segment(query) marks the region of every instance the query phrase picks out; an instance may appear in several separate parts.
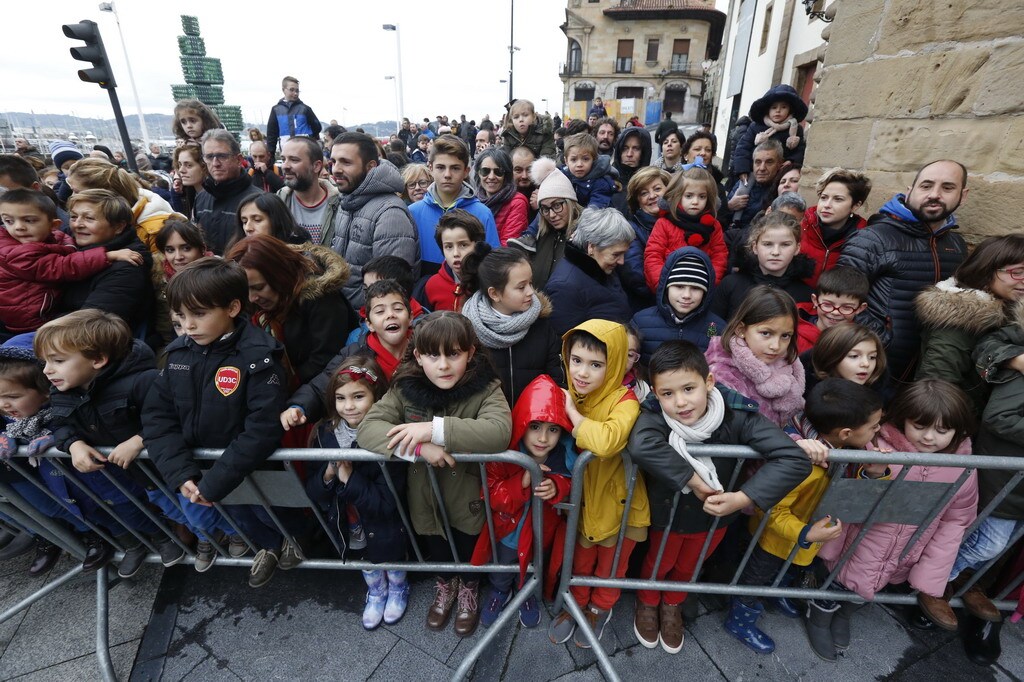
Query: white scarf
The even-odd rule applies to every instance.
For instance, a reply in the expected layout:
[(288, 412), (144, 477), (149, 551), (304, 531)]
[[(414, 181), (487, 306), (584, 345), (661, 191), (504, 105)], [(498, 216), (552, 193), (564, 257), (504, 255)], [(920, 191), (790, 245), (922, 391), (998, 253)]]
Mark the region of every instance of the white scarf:
[[(669, 443), (686, 462), (690, 465), (705, 484), (717, 491), (725, 491), (718, 478), (714, 461), (709, 457), (695, 458), (687, 452), (687, 443), (699, 443), (708, 439), (724, 420), (724, 400), (719, 390), (715, 386), (708, 394), (708, 408), (704, 415), (691, 427), (683, 424), (662, 412), (662, 416), (670, 428)], [(681, 491), (685, 494), (691, 492), (691, 488), (686, 484)]]
[(334, 434), (338, 442), (339, 449), (346, 449), (351, 448), (356, 439), (357, 429), (350, 427), (342, 418), (334, 430)]

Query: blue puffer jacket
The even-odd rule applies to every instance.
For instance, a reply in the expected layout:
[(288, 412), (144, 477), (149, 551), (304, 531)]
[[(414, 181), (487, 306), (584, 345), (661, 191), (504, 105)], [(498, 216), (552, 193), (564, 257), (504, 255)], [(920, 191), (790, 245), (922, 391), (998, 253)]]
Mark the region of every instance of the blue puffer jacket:
[(871, 217), (866, 228), (859, 230), (847, 240), (836, 267), (850, 266), (865, 274), (871, 284), (867, 309), (857, 320), (878, 333), (886, 348), (887, 362), (894, 378), (898, 380), (911, 377), (920, 349), (920, 334), (914, 299), (924, 289), (950, 277), (967, 255), (965, 240), (953, 231), (957, 226), (954, 216), (950, 215), (944, 226), (935, 231), (918, 219), (904, 203), (905, 195), (899, 194), (884, 205), (879, 213)]
[(321, 131), (321, 125), (317, 117), (311, 108), (300, 100), (289, 102), (282, 98), (272, 109), (267, 126), (267, 145), (272, 155), (276, 152), (278, 140), (282, 137), (286, 139), (293, 136), (305, 136), (317, 139)]
[(454, 204), (444, 209), (438, 199), (435, 186), (431, 185), (423, 199), (410, 205), (408, 209), (416, 224), (421, 252), (421, 261), (424, 265), (424, 274), (433, 274), (436, 270), (426, 270), (426, 264), (440, 265), (444, 260), (444, 256), (435, 238), (435, 228), (441, 216), (449, 210), (464, 209), (482, 222), (485, 230), (485, 240), (494, 248), (499, 248), (500, 244), (496, 225), (492, 212), (476, 198), (474, 190), (468, 183), (464, 183), (462, 192)]
[(635, 237), (624, 258), (624, 265), (619, 268), (620, 280), (629, 298), (631, 307), (635, 310), (640, 310), (654, 304), (655, 300), (645, 281), (644, 268), (644, 251), (658, 216), (646, 213), (639, 209), (637, 213), (629, 214), (629, 222), (635, 233)]
[(577, 195), (577, 201), (582, 207), (605, 208), (611, 205), (612, 197), (616, 190), (616, 180), (618, 176), (618, 171), (612, 167), (610, 157), (606, 156), (599, 156), (589, 173), (584, 178), (578, 178), (571, 173), (566, 165), (559, 170), (568, 178)]
[[(701, 351), (705, 351), (712, 337), (720, 335), (726, 326), (726, 322), (710, 311), (715, 291), (714, 271), (709, 257), (697, 247), (683, 247), (671, 253), (667, 259), (659, 280), (656, 304), (637, 313), (632, 320), (643, 336), (643, 342), (641, 347), (642, 361), (645, 365), (655, 350), (666, 341), (680, 340), (693, 342)], [(669, 275), (679, 260), (687, 256), (695, 256), (701, 259), (709, 276), (709, 287), (700, 305), (677, 323), (674, 312), (666, 300), (666, 288)]]

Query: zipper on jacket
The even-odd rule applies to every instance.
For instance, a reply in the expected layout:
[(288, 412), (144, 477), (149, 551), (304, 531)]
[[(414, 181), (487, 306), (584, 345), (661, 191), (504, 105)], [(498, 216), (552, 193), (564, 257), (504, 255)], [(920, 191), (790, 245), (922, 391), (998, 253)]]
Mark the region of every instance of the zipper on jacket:
[(933, 234), (930, 239), (930, 247), (933, 263), (934, 274), (933, 277), (933, 283), (938, 283), (941, 278), (941, 270), (936, 247), (937, 237)]

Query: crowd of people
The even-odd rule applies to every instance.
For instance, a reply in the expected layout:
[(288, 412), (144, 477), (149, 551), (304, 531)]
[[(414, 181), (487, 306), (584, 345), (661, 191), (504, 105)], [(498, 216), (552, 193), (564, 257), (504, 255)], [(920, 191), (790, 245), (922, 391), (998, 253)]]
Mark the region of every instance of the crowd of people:
[[(410, 539), (397, 505), (404, 505), (420, 545), (434, 561), (520, 563), (521, 573), (438, 575), (425, 625), (465, 636), (494, 623), (523, 579), (533, 544), (530, 500), (544, 500), (545, 596), (562, 561), (558, 532), (578, 455), (589, 450), (572, 571), (576, 576), (623, 577), (635, 552), (643, 577), (689, 582), (705, 545), (710, 562), (728, 564), (771, 512), (739, 583), (768, 586), (793, 555), (782, 584), (808, 584), (838, 568), (832, 588), (855, 592), (863, 602), (812, 600), (803, 612), (788, 599), (733, 598), (724, 629), (756, 653), (771, 653), (776, 644), (757, 624), (765, 605), (805, 622), (811, 649), (830, 662), (851, 643), (851, 615), (878, 592), (906, 584), (918, 594), (918, 626), (963, 630), (975, 662), (998, 658), (1000, 613), (986, 595), (999, 573), (991, 570), (964, 595), (965, 613), (953, 612), (948, 595), (1013, 541), (1024, 522), (1024, 486), (996, 499), (1014, 472), (891, 464), (890, 451), (1019, 456), (1024, 396), (1024, 235), (992, 237), (968, 251), (954, 214), (968, 196), (968, 170), (955, 160), (935, 160), (920, 167), (906, 193), (889, 198), (866, 219), (872, 180), (858, 169), (836, 168), (802, 179), (805, 105), (790, 86), (776, 86), (755, 102), (726, 172), (717, 167), (718, 139), (705, 130), (685, 138), (669, 118), (658, 127), (656, 145), (635, 119), (622, 128), (596, 100), (587, 120), (557, 121), (520, 98), (500, 121), (406, 121), (388, 143), (334, 124), (323, 128), (288, 76), (264, 136), (254, 129), (248, 158), (208, 106), (190, 99), (175, 107), (173, 177), (131, 173), (102, 154), (88, 158), (64, 140), (50, 145), (55, 181), (48, 187), (26, 154), (0, 155), (0, 410), (5, 416), (0, 477), (34, 507), (82, 537), (87, 571), (111, 562), (115, 542), (125, 551), (117, 572), (131, 578), (154, 547), (166, 567), (182, 561), (186, 546), (164, 535), (135, 502), (148, 503), (191, 540), (196, 571), (255, 550), (248, 584), (257, 588), (324, 548), (313, 523), (300, 511), (228, 503), (229, 522), (215, 507), (279, 447), (362, 448), (388, 456), (388, 465), (340, 460), (302, 469), (307, 494), (330, 522), (332, 550), (378, 563), (407, 560)], [(857, 524), (815, 513), (833, 477), (958, 483), (929, 527)], [(683, 647), (685, 592), (640, 590), (633, 626), (638, 642), (676, 654)], [(363, 624), (368, 630), (404, 617), (410, 586), (404, 571), (368, 570)], [(532, 457), (544, 473), (540, 482), (512, 463), (487, 464), (487, 496), (494, 511), (495, 548), (485, 524), (481, 472), (451, 455), (510, 450)], [(599, 639), (619, 599), (619, 589), (574, 586), (571, 593)], [(749, 446), (762, 456), (757, 463), (689, 454), (693, 443)], [(550, 621), (550, 641), (590, 647), (566, 610)], [(829, 462), (829, 452), (841, 448), (878, 451), (876, 463), (844, 468)], [(61, 550), (38, 536), (31, 573), (48, 571)], [(533, 595), (519, 609), (523, 627), (539, 625), (542, 605)], [(630, 498), (622, 454), (627, 452), (642, 472)], [(67, 473), (41, 453), (53, 447), (71, 455)], [(224, 450), (208, 468), (192, 456), (197, 447)], [(1, 544), (20, 541), (17, 522), (6, 518)], [(993, 499), (995, 511), (966, 538), (965, 532)], [(428, 468), (437, 467), (441, 501), (433, 495)], [(818, 196), (809, 206), (798, 191), (802, 181)], [(145, 447), (156, 473), (135, 461)], [(10, 457), (27, 445), (32, 465)]]

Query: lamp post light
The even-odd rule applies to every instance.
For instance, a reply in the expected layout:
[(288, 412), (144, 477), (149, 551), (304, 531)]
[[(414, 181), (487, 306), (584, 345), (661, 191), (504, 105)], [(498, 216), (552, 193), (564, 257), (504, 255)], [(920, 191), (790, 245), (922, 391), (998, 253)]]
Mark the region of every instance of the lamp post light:
[(398, 82), (395, 76), (391, 75), (385, 76), (385, 80), (391, 80), (395, 85), (396, 111), (398, 115), (396, 122), (396, 133), (400, 132), (401, 128), (401, 108), (398, 91)]
[(400, 37), (399, 24), (383, 24), (383, 30), (395, 32), (396, 36), (397, 66), (397, 75), (396, 86), (398, 101), (398, 124), (400, 129), (402, 119), (404, 115), (404, 81), (402, 74), (401, 40)]
[(99, 3), (99, 10), (102, 12), (108, 12), (113, 14), (117, 25), (124, 54), (129, 80), (136, 106), (143, 139), (145, 144), (145, 150), (148, 154), (150, 140), (141, 105), (138, 95), (125, 41), (115, 4), (113, 2)]

